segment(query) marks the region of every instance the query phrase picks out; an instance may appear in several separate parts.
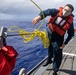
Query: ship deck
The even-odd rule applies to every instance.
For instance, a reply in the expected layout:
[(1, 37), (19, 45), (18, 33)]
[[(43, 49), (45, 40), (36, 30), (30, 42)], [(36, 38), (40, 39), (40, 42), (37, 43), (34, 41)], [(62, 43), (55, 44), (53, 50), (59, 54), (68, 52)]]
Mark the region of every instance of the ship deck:
[[(72, 39), (68, 44), (69, 45), (65, 45), (67, 46), (63, 49), (63, 56), (62, 63), (60, 67), (60, 71), (59, 69), (58, 75), (76, 75), (76, 37)], [(35, 72), (34, 71), (33, 75), (52, 75), (53, 71), (52, 68), (52, 64), (47, 65), (49, 66), (43, 67), (41, 63), (41, 67), (40, 65)]]

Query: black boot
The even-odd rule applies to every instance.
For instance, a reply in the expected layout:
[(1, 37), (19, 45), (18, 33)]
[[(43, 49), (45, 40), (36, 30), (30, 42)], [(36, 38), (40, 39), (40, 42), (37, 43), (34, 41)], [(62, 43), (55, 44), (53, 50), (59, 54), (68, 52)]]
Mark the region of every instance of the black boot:
[(57, 72), (53, 72), (53, 75), (57, 75)]
[(48, 59), (45, 63), (44, 65), (43, 63), (43, 67), (48, 65), (49, 64), (53, 63), (52, 62), (52, 60), (49, 61)]

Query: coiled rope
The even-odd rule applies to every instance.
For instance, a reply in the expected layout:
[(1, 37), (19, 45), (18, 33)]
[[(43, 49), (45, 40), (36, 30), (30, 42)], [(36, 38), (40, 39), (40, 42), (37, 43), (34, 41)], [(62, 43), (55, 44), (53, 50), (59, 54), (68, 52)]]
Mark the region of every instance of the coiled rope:
[[(43, 19), (42, 23), (40, 25), (37, 29), (34, 30), (34, 32), (27, 32), (27, 31), (20, 28), (16, 26), (12, 26), (7, 30), (10, 32), (18, 32), (20, 36), (22, 36), (23, 40), (24, 38), (24, 43), (30, 42), (31, 41), (37, 36), (38, 36), (40, 40), (41, 40), (44, 45), (44, 48), (47, 48), (49, 45), (49, 40), (47, 35), (46, 30), (42, 31), (39, 30), (44, 23), (44, 19)], [(39, 8), (40, 12), (42, 12), (43, 18), (44, 18), (44, 14), (40, 8), (33, 0), (29, 0), (31, 1)], [(17, 28), (17, 30), (14, 30), (14, 28)], [(26, 35), (22, 35), (23, 34), (24, 34)]]

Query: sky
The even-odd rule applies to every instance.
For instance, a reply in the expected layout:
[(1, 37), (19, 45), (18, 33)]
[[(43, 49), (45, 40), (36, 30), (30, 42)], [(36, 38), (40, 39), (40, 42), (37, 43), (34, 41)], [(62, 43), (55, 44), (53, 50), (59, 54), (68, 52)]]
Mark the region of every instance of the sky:
[[(40, 11), (31, 1), (31, 0), (0, 0), (0, 19), (26, 19), (24, 20), (32, 19), (37, 16), (39, 16), (37, 15), (41, 12)], [(42, 10), (45, 10), (49, 8), (51, 9), (52, 8), (57, 8), (57, 9), (61, 6), (65, 6), (67, 4), (72, 4), (73, 5), (75, 10), (74, 10), (73, 14), (76, 15), (76, 7), (75, 9), (76, 5), (76, 0), (33, 0)]]

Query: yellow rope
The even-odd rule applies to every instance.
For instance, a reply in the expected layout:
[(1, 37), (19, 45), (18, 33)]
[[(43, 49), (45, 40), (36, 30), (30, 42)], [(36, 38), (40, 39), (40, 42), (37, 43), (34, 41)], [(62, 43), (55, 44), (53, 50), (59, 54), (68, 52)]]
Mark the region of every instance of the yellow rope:
[[(38, 36), (40, 40), (41, 40), (44, 45), (44, 48), (47, 48), (49, 45), (49, 40), (47, 35), (46, 30), (42, 31), (39, 30), (42, 25), (43, 25), (45, 20), (46, 19), (43, 19), (42, 23), (40, 25), (37, 29), (36, 28), (34, 32), (28, 32), (16, 26), (12, 26), (7, 30), (10, 32), (18, 32), (21, 37), (22, 35), (23, 40), (24, 38), (24, 43), (30, 42), (31, 41), (37, 36)], [(42, 13), (43, 17), (43, 18), (45, 18), (44, 15), (44, 14), (38, 5), (32, 0), (29, 1), (31, 1), (37, 6)], [(21, 34), (26, 34), (24, 35)], [(13, 28), (14, 30), (12, 30)], [(15, 29), (15, 28), (16, 28), (17, 29)]]
[[(44, 44), (44, 48), (47, 48), (49, 45), (49, 40), (47, 34), (45, 29), (45, 31), (41, 31), (37, 29), (36, 28), (34, 32), (28, 32), (16, 26), (13, 26), (7, 30), (10, 32), (18, 32), (20, 35), (21, 36), (22, 36), (23, 40), (24, 38), (24, 43), (26, 43), (32, 41), (37, 35), (42, 42)], [(18, 29), (14, 31), (15, 30), (11, 30), (14, 28)], [(20, 34), (24, 34), (26, 35), (22, 35)]]
[(41, 29), (39, 28), (44, 24), (45, 20), (45, 18), (44, 14), (39, 6), (32, 0), (29, 0), (35, 4), (42, 14), (43, 18), (42, 22), (37, 29)]

